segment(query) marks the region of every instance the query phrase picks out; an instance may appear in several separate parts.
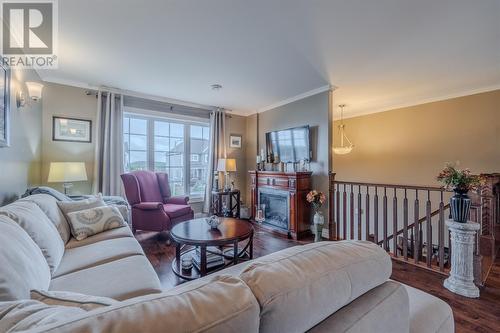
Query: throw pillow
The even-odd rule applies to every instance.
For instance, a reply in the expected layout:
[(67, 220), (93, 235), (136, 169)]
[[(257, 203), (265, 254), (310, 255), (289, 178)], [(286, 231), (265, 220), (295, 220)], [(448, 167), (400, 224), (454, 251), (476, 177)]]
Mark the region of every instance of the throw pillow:
[[(0, 215), (0, 304), (3, 302), (30, 298), (30, 289), (45, 289), (49, 287), (51, 280), (51, 276), (48, 264), (40, 249), (30, 236), (15, 222), (8, 217)], [(0, 319), (2, 317), (0, 312)]]
[(119, 301), (106, 297), (102, 297), (89, 295), (65, 291), (53, 291), (31, 290), (30, 294), (32, 300), (36, 300), (48, 305), (68, 306), (77, 307), (87, 311), (106, 306), (113, 305)]
[(35, 203), (27, 201), (17, 201), (6, 206), (0, 208), (0, 215), (5, 215), (13, 220), (26, 231), (26, 232), (40, 248), (50, 268), (51, 274), (55, 271), (59, 265), (65, 250), (65, 245), (58, 231), (54, 225), (40, 208)]
[(104, 202), (101, 194), (99, 193), (98, 195), (91, 197), (87, 199), (74, 201), (64, 201), (66, 202), (61, 201), (57, 202), (58, 206), (68, 219), (68, 213), (99, 207), (106, 206), (105, 202)]
[(126, 226), (126, 223), (117, 208), (112, 206), (104, 206), (68, 213), (68, 219), (73, 237), (78, 240), (82, 240), (88, 237), (102, 232), (108, 230), (124, 226)]

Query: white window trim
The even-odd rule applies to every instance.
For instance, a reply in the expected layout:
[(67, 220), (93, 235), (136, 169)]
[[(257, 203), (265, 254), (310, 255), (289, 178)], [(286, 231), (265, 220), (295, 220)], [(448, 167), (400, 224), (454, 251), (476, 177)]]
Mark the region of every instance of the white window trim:
[(184, 159), (183, 163), (184, 183), (184, 193), (188, 196), (191, 203), (202, 202), (205, 200), (205, 195), (191, 195), (190, 192), (190, 184), (189, 184), (191, 165), (190, 125), (209, 126), (209, 120), (186, 116), (170, 115), (165, 115), (165, 113), (161, 112), (139, 109), (137, 108), (125, 107), (124, 117), (129, 117), (147, 120), (147, 146), (153, 149), (147, 149), (147, 166), (149, 170), (154, 170), (154, 154), (155, 150), (154, 143), (154, 121), (166, 121), (172, 123), (184, 124)]

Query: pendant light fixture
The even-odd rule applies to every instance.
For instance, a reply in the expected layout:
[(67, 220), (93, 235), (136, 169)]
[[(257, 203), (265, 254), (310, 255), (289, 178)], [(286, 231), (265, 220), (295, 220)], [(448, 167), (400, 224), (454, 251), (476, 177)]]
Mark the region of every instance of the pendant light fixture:
[[(340, 147), (334, 147), (333, 150), (334, 153), (339, 155), (343, 155), (347, 154), (351, 152), (354, 146), (345, 133), (345, 126), (343, 120), (343, 110), (345, 106), (345, 104), (344, 104), (339, 105), (339, 106), (341, 110), (341, 121), (339, 127), (338, 125), (340, 136)], [(347, 141), (348, 145), (345, 145), (345, 141)]]

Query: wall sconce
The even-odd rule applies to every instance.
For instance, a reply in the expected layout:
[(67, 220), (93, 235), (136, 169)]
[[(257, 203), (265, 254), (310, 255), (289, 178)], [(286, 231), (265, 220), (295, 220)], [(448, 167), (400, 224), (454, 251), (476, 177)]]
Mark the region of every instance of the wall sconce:
[[(43, 84), (36, 82), (26, 82), (28, 93), (29, 98), (33, 101), (36, 102), (40, 100), (42, 96), (42, 90), (44, 86)], [(17, 94), (16, 99), (18, 109), (19, 108), (26, 106), (27, 102), (24, 92), (21, 89)]]

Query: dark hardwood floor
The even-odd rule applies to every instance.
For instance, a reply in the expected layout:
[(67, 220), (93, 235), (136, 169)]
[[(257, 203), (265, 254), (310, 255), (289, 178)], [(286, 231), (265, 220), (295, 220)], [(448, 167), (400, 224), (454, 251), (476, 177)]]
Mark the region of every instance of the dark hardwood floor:
[[(485, 287), (481, 291), (481, 297), (477, 299), (470, 299), (451, 293), (443, 287), (444, 276), (430, 271), (397, 261), (393, 261), (393, 273), (391, 278), (434, 295), (446, 301), (453, 309), (456, 327), (456, 332), (468, 332), (487, 333), (500, 332), (500, 257), (496, 262), (490, 274)], [(172, 273), (171, 263), (175, 255), (175, 248), (166, 244), (167, 236), (162, 234), (139, 232), (136, 236), (157, 273), (164, 289), (168, 289), (183, 282)], [(254, 240), (254, 256), (259, 257), (282, 249), (300, 244), (311, 242), (311, 239), (299, 242), (280, 237), (256, 228)]]

